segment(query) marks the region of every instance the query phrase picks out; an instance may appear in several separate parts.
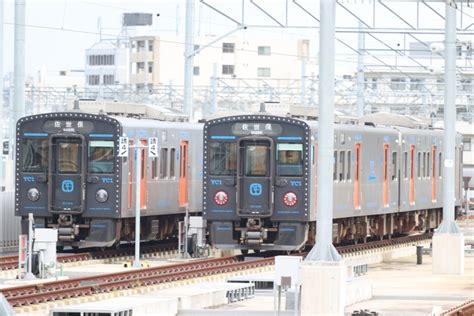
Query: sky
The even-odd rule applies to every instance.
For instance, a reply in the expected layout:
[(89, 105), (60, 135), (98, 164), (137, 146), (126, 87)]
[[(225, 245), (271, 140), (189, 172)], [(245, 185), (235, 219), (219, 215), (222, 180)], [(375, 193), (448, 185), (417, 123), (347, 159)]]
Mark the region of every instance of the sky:
[[(100, 32), (103, 38), (112, 38), (118, 35), (121, 29), (121, 15), (125, 12), (145, 12), (154, 14), (154, 30), (159, 34), (174, 34), (178, 31), (181, 41), (184, 42), (185, 10), (185, 0), (153, 0), (123, 1), (101, 0), (26, 0), (26, 74), (32, 74), (44, 67), (49, 70), (84, 69), (85, 57), (85, 50), (100, 40)], [(374, 15), (373, 2), (368, 0), (340, 0), (341, 5), (336, 8), (336, 27), (356, 27), (359, 22), (342, 7), (347, 8), (369, 24), (375, 21), (378, 28), (407, 28), (408, 24), (425, 28), (444, 28), (444, 21), (439, 15), (444, 15), (444, 4), (430, 2), (430, 8), (425, 6), (419, 7), (421, 19), (417, 21), (415, 13), (417, 6), (400, 2), (390, 2), (389, 8), (398, 14), (403, 20), (396, 17), (385, 8), (378, 5)], [(272, 26), (272, 28), (252, 28), (233, 34), (260, 37), (274, 37), (287, 36), (311, 39), (315, 48), (311, 53), (317, 56), (318, 28), (309, 28), (318, 24), (315, 20), (289, 0), (288, 24), (301, 26), (305, 28), (282, 28), (245, 0), (245, 23)], [(194, 34), (199, 35), (211, 34), (221, 35), (235, 28), (235, 23), (214, 12), (196, 0), (195, 21)], [(14, 0), (0, 0), (4, 2), (4, 16), (2, 21), (4, 28), (4, 44), (2, 48), (4, 64), (4, 74), (13, 71)], [(205, 0), (210, 4), (236, 19), (240, 20), (241, 0)], [(255, 2), (264, 7), (280, 21), (285, 22), (285, 0), (259, 0)], [(338, 41), (336, 48), (336, 62), (347, 63), (349, 67), (356, 67), (356, 53)], [(373, 48), (373, 53), (389, 62), (393, 55), (379, 40), (366, 36), (366, 48)], [(386, 35), (378, 34), (378, 38), (390, 47), (401, 48), (408, 43), (405, 35)], [(474, 22), (474, 9), (463, 6), (464, 12), (458, 11), (458, 23), (462, 15), (464, 27)], [(314, 16), (319, 18), (319, 2), (306, 0), (297, 1)], [(339, 33), (337, 37), (353, 48), (357, 48), (357, 34)], [(443, 36), (424, 35), (418, 37), (425, 41), (443, 41)]]

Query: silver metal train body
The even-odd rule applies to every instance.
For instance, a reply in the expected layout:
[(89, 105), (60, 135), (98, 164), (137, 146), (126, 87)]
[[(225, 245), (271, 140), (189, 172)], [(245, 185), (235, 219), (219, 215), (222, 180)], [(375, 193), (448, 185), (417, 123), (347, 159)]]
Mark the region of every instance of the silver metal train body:
[[(187, 208), (192, 212), (201, 212), (202, 124), (180, 123), (79, 113), (51, 113), (30, 116), (20, 119), (17, 125), (17, 144), (15, 214), (22, 217), (22, 227), (25, 232), (28, 213), (33, 213), (36, 227), (53, 227), (58, 229), (60, 246), (94, 246), (105, 247), (119, 244), (120, 240), (133, 240), (135, 223), (135, 176), (137, 161), (134, 161), (134, 146), (139, 142), (141, 146), (141, 172), (140, 177), (141, 239), (161, 239), (176, 235), (178, 221), (182, 219)], [(146, 147), (149, 137), (158, 137), (159, 158), (149, 158)], [(130, 141), (128, 157), (118, 157), (120, 136), (127, 136)]]
[[(226, 117), (208, 121), (204, 127), (204, 139), (203, 216), (207, 220), (211, 243), (219, 248), (248, 250), (249, 249), (296, 250), (314, 242), (316, 217), (318, 124), (314, 121), (303, 121), (290, 118), (266, 115), (245, 115)], [(440, 223), (442, 214), (442, 190), (443, 134), (442, 130), (380, 127), (336, 124), (334, 144), (334, 212), (333, 235), (334, 241), (363, 240), (369, 237), (388, 237), (395, 233), (434, 229)], [(461, 204), (461, 137), (456, 138), (456, 208)]]

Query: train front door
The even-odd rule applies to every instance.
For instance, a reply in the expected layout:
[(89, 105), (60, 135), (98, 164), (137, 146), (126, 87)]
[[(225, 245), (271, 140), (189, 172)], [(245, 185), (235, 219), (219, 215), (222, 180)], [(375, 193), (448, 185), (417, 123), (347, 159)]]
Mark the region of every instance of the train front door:
[(50, 212), (62, 212), (64, 211), (76, 213), (80, 213), (84, 210), (85, 204), (85, 175), (86, 169), (85, 165), (86, 157), (86, 153), (84, 147), (84, 137), (81, 135), (68, 136), (70, 135), (55, 135), (50, 137), (50, 145), (48, 179), (49, 192), (48, 203)]
[(271, 138), (242, 138), (239, 142), (238, 169), (238, 175), (237, 184), (238, 182), (237, 214), (241, 216), (248, 217), (270, 216), (273, 211), (273, 203), (272, 199), (273, 189), (273, 165), (274, 157), (273, 142)]

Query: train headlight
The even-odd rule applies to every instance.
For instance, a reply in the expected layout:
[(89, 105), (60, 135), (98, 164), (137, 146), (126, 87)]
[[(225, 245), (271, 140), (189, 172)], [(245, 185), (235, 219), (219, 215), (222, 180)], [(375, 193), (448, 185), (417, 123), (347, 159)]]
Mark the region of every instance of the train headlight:
[(214, 200), (216, 204), (221, 206), (226, 204), (228, 201), (228, 194), (226, 192), (222, 191), (217, 191), (214, 197)]
[(297, 195), (293, 192), (288, 192), (284, 195), (283, 200), (284, 204), (289, 207), (293, 207), (297, 202)]
[(98, 202), (103, 203), (107, 201), (108, 199), (108, 192), (104, 189), (99, 189), (98, 191), (97, 189), (96, 195), (95, 197)]
[(40, 197), (40, 193), (38, 189), (36, 188), (30, 188), (27, 192), (27, 197), (30, 201), (34, 202), (38, 201)]

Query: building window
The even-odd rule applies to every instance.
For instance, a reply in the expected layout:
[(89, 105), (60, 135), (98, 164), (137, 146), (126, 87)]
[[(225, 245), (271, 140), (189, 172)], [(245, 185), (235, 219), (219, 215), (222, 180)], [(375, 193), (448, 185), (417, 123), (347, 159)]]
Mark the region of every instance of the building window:
[(195, 76), (199, 76), (200, 74), (200, 67), (198, 66), (194, 66), (193, 69), (193, 75)]
[(422, 79), (410, 79), (410, 90), (413, 91), (420, 91), (422, 89), (423, 81)]
[(149, 62), (148, 65), (148, 73), (153, 73), (153, 62)]
[(222, 65), (222, 74), (225, 75), (233, 75), (234, 73), (234, 65)]
[(103, 84), (106, 85), (111, 85), (115, 83), (115, 80), (114, 75), (104, 75), (103, 78)]
[(471, 138), (463, 138), (463, 151), (471, 151)]
[(154, 42), (153, 40), (149, 40), (148, 43), (149, 47), (148, 45), (148, 50), (149, 52), (153, 52), (153, 48)]
[(223, 53), (234, 53), (235, 49), (235, 43), (223, 43)]
[(145, 47), (145, 41), (137, 41), (137, 48), (138, 52), (144, 51)]
[(258, 55), (263, 55), (267, 56), (271, 55), (271, 47), (269, 46), (258, 46)]
[(114, 65), (115, 63), (115, 56), (113, 55), (89, 55), (88, 58), (88, 64), (92, 66), (99, 65)]
[(260, 77), (269, 77), (271, 76), (271, 72), (270, 68), (260, 68), (260, 66), (257, 70), (257, 76)]
[(391, 79), (390, 88), (393, 90), (405, 90), (406, 86), (406, 83), (404, 78), (393, 78)]
[(462, 79), (460, 80), (461, 88), (460, 90), (466, 92), (472, 92), (472, 88), (471, 81), (470, 79)]
[(145, 67), (144, 62), (138, 62), (137, 65), (137, 73), (139, 74), (144, 73), (144, 69)]
[(444, 90), (444, 79), (437, 79), (437, 84), (436, 82), (437, 88), (437, 90), (440, 91)]
[(87, 81), (88, 85), (99, 85), (100, 83), (100, 76), (98, 75), (90, 75), (87, 77)]

